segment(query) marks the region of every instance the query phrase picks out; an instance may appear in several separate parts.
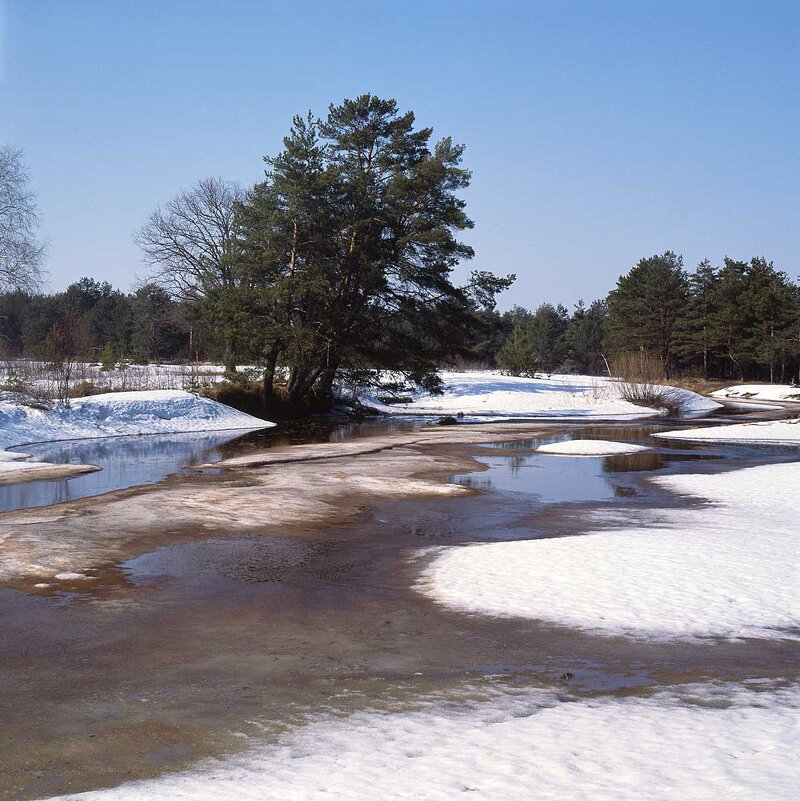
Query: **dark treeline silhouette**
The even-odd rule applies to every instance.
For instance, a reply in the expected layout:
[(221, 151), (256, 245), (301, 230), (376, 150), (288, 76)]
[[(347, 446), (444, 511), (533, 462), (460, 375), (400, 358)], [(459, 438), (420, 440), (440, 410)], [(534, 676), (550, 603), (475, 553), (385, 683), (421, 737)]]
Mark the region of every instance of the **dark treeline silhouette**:
[(53, 360), (67, 355), (78, 359), (112, 364), (121, 361), (149, 362), (212, 358), (216, 356), (213, 339), (203, 336), (204, 326), (187, 305), (173, 301), (165, 290), (150, 283), (128, 294), (115, 289), (107, 282), (99, 282), (90, 278), (82, 278), (62, 292), (50, 294), (33, 294), (20, 291), (0, 293), (0, 355), (7, 358), (25, 358)]
[[(498, 368), (519, 375), (559, 372), (602, 374), (620, 367), (624, 354), (654, 363), (665, 378), (687, 375), (711, 378), (784, 382), (797, 379), (800, 366), (800, 287), (762, 257), (740, 262), (727, 257), (719, 268), (704, 260), (693, 273), (684, 271), (681, 257), (670, 252), (640, 260), (606, 297), (586, 305), (580, 301), (572, 310), (546, 302), (531, 310), (518, 305), (503, 314), (492, 309), (481, 312), (481, 325), (454, 337), (457, 364)], [(52, 294), (0, 293), (0, 348), (7, 357), (57, 359), (68, 349), (73, 357), (100, 363), (198, 360), (221, 361), (229, 355), (230, 341), (203, 317), (204, 303), (174, 300), (164, 288), (150, 283), (128, 294), (115, 289), (109, 283), (83, 278), (62, 292)], [(249, 362), (260, 363), (257, 354), (249, 353)]]

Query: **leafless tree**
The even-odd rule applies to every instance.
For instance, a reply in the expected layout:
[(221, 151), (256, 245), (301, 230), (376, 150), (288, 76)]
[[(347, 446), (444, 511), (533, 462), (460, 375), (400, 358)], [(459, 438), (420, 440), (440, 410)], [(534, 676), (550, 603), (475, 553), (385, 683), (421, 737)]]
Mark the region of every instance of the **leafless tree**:
[(23, 165), (21, 151), (8, 147), (0, 147), (0, 289), (32, 290), (40, 285), (42, 278), (41, 266), (44, 254), (44, 245), (37, 241), (35, 234), (40, 220), (34, 194), (28, 188), (28, 175)]
[(234, 216), (236, 203), (243, 198), (244, 193), (237, 184), (220, 178), (208, 178), (197, 182), (194, 186), (178, 195), (163, 207), (157, 207), (134, 237), (143, 252), (145, 261), (150, 267), (148, 280), (163, 287), (177, 300), (196, 300), (205, 296), (209, 289), (231, 284), (234, 280), (233, 270), (236, 254), (236, 242), (234, 234)]

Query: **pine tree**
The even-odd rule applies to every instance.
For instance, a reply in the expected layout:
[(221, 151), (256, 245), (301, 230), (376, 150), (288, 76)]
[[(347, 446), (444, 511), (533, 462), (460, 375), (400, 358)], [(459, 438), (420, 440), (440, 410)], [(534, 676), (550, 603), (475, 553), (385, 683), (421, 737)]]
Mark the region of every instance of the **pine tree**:
[(651, 355), (659, 359), (665, 376), (674, 366), (674, 350), (676, 342), (677, 322), (682, 308), (686, 300), (687, 278), (683, 268), (683, 258), (667, 250), (664, 254), (642, 259), (629, 273), (619, 278), (616, 289), (608, 295), (608, 314), (606, 324), (606, 344), (612, 352), (638, 352)]
[(472, 227), (459, 192), (469, 184), (470, 174), (460, 166), (464, 149), (447, 137), (431, 146), (431, 128), (414, 129), (414, 114), (399, 112), (395, 101), (365, 95), (330, 107), (326, 120), (296, 117), (281, 153), (269, 159), (266, 180), (256, 186), (239, 209), (238, 224), (243, 253), (243, 283), (252, 287), (248, 316), (257, 322), (265, 364), (264, 394), (271, 394), (278, 362), (288, 367), (286, 394), (292, 404), (304, 403), (314, 394), (327, 398), (339, 367), (383, 367), (421, 376), (431, 372), (437, 360), (455, 352), (462, 329), (476, 323), (476, 310), (492, 307), (494, 294), (509, 285), (513, 278), (502, 279), (486, 272), (474, 273), (468, 287), (455, 287), (450, 276), (456, 264), (473, 256), (472, 249), (455, 238), (459, 232)]

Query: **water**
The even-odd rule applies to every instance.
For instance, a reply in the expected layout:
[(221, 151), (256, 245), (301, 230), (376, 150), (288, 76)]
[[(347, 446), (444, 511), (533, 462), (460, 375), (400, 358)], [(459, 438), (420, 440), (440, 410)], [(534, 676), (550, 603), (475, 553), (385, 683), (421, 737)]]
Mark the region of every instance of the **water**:
[(227, 431), (203, 433), (117, 437), (27, 445), (8, 449), (30, 454), (35, 460), (60, 464), (91, 464), (100, 467), (100, 471), (67, 479), (34, 481), (0, 486), (0, 512), (45, 506), (131, 487), (156, 483), (173, 474), (188, 470), (197, 465), (215, 462), (228, 457), (272, 447), (347, 439), (383, 433), (409, 425), (390, 422), (351, 424), (312, 420), (302, 421), (257, 431)]
[[(530, 494), (542, 503), (570, 503), (603, 501), (636, 494), (636, 488), (614, 478), (616, 474), (661, 470), (671, 462), (721, 458), (721, 455), (701, 446), (686, 450), (681, 443), (653, 439), (650, 434), (663, 429), (656, 426), (622, 425), (579, 428), (562, 435), (491, 444), (484, 447), (507, 452), (503, 456), (485, 455), (477, 458), (488, 470), (454, 478), (457, 483), (480, 489)], [(576, 457), (537, 453), (536, 449), (541, 445), (574, 439), (599, 439), (651, 446), (653, 450), (627, 454)]]

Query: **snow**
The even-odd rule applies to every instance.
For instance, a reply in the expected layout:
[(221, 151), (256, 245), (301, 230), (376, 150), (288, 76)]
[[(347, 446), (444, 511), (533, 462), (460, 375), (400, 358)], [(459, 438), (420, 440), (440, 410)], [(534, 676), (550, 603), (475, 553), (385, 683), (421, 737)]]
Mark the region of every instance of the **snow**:
[(599, 440), (586, 440), (577, 439), (540, 445), (536, 450), (537, 452), (557, 455), (576, 456), (602, 456), (633, 453), (650, 450), (648, 447), (629, 443)]
[(729, 387), (711, 393), (712, 397), (740, 399), (749, 399), (788, 402), (800, 402), (800, 387), (787, 385), (773, 384), (749, 384)]
[(729, 685), (689, 685), (643, 698), (604, 698), (565, 701), (544, 690), (460, 705), (440, 701), (416, 712), (361, 712), (344, 719), (319, 719), (284, 736), (278, 744), (253, 748), (241, 756), (203, 763), (193, 771), (62, 798), (89, 801), (209, 801), (213, 799), (321, 801), (366, 801), (370, 799), (448, 801), (468, 793), (487, 801), (641, 801), (670, 801), (684, 797), (693, 801), (718, 801), (725, 798), (756, 798), (760, 801), (786, 801), (795, 798), (800, 775), (798, 769), (797, 688), (773, 690)]
[(714, 507), (663, 510), (637, 526), (567, 537), (483, 544), (443, 549), (422, 577), (418, 588), (441, 603), (462, 611), (503, 616), (521, 616), (607, 635), (623, 635), (659, 639), (721, 637), (795, 637), (800, 626), (800, 588), (797, 557), (800, 466), (800, 462), (762, 466), (712, 475), (674, 475), (652, 480), (666, 490), (697, 496), (712, 502)]
[(90, 465), (56, 465), (44, 462), (23, 461), (30, 458), (27, 454), (10, 452), (2, 449), (14, 446), (42, 442), (132, 435), (201, 432), (235, 429), (256, 429), (270, 427), (273, 423), (253, 417), (220, 403), (181, 390), (158, 390), (145, 392), (120, 392), (74, 399), (69, 408), (59, 404), (47, 409), (20, 404), (17, 397), (10, 393), (0, 393), (0, 484), (42, 478), (67, 477), (98, 469)]
[(87, 581), (94, 580), (94, 578), (83, 573), (73, 572), (63, 572), (55, 575), (54, 578), (63, 581)]
[(800, 445), (800, 419), (765, 421), (740, 424), (663, 432), (653, 435), (657, 437), (690, 441), (717, 442), (761, 443), (783, 445)]
[[(382, 402), (375, 396), (361, 395), (361, 402), (384, 413), (398, 415), (463, 415), (473, 417), (544, 416), (555, 417), (608, 417), (639, 418), (648, 417), (662, 412), (630, 403), (621, 397), (619, 383), (609, 378), (575, 375), (554, 375), (547, 378), (532, 378), (508, 376), (496, 371), (474, 371), (470, 372), (444, 372), (440, 374), (445, 384), (444, 394), (435, 396), (409, 392), (412, 402), (389, 404)], [(692, 415), (702, 414), (718, 408), (721, 404), (687, 390), (669, 388), (670, 396), (676, 398), (681, 405), (683, 414)]]
[(180, 390), (155, 390), (157, 391), (111, 393), (74, 399), (69, 408), (59, 405), (46, 409), (21, 405), (8, 393), (0, 394), (0, 448), (39, 442), (146, 434), (203, 432), (233, 429), (254, 429), (270, 427), (275, 424), (254, 417), (217, 402)]

